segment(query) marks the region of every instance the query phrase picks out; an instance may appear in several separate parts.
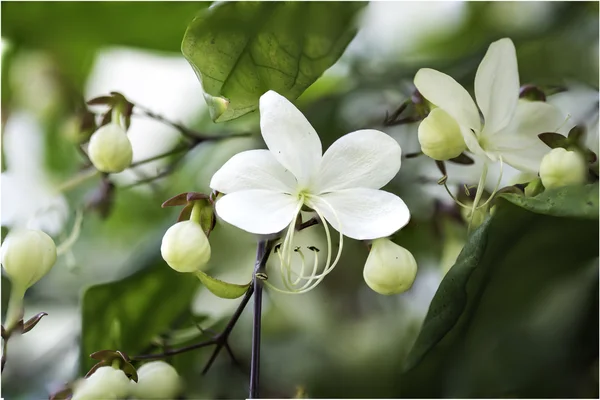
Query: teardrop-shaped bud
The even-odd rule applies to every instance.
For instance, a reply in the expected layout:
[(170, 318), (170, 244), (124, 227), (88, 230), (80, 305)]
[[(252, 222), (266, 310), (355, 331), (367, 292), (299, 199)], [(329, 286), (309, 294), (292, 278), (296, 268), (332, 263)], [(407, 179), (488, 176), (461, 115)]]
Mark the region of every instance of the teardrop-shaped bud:
[(132, 392), (133, 396), (139, 399), (175, 399), (178, 394), (180, 394), (182, 387), (182, 381), (174, 367), (167, 363), (162, 361), (153, 361), (142, 365), (137, 371), (138, 375), (138, 383), (131, 383)]
[(2, 264), (13, 285), (17, 286), (24, 291), (30, 287), (47, 274), (56, 261), (57, 256), (57, 252), (55, 244), (51, 237), (39, 230), (17, 230), (9, 232), (2, 246)]
[(399, 294), (410, 289), (416, 277), (417, 269), (417, 264), (415, 259), (409, 251), (386, 238), (381, 238), (373, 241), (371, 249), (364, 268), (363, 276), (368, 286), (376, 292), (385, 295)]
[(115, 123), (110, 123), (101, 127), (95, 132), (91, 136), (88, 149), (89, 156), (92, 163), (99, 171), (107, 173), (116, 173), (121, 172), (131, 165), (133, 152), (131, 143), (128, 138), (126, 132), (122, 127)]
[(168, 229), (163, 238), (161, 248), (161, 253), (163, 258), (171, 268), (179, 272), (194, 272), (203, 269), (210, 259), (211, 253), (210, 243), (200, 224), (191, 220), (176, 223)]
[(459, 126), (453, 118), (443, 110), (439, 108), (435, 108), (429, 114), (420, 124), (418, 128), (418, 138), (423, 153), (436, 160), (448, 160), (459, 156), (467, 148)]
[(569, 185), (575, 185), (585, 183), (587, 175), (587, 167), (584, 159), (582, 155), (575, 151), (569, 151), (563, 148), (555, 148), (545, 155), (541, 161), (539, 174), (545, 189), (554, 188)]

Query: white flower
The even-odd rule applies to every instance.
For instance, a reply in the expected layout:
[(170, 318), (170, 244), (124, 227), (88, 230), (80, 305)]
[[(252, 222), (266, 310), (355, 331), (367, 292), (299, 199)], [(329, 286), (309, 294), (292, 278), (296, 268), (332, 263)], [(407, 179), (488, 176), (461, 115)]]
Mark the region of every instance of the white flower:
[(142, 365), (141, 367), (137, 369), (138, 379), (137, 383), (131, 382), (132, 393), (135, 398), (142, 399), (174, 399), (180, 392), (182, 388), (182, 381), (174, 367), (167, 363), (162, 361), (154, 361)]
[[(414, 80), (415, 86), (426, 99), (449, 114), (459, 126), (465, 142), (469, 151), (489, 161), (502, 161), (524, 172), (537, 173), (542, 158), (550, 149), (536, 136), (542, 132), (555, 132), (563, 122), (562, 115), (556, 107), (544, 102), (519, 100), (519, 78), (515, 48), (511, 40), (505, 38), (491, 44), (477, 71), (475, 79), (475, 96), (478, 108), (466, 89), (449, 76), (433, 69), (419, 69)], [(483, 124), (480, 117), (479, 110), (483, 115)]]
[(179, 272), (194, 272), (203, 269), (210, 259), (211, 253), (210, 243), (200, 224), (195, 221), (190, 220), (179, 222), (169, 228), (163, 238), (161, 246), (161, 255), (170, 267)]
[[(239, 153), (226, 162), (214, 175), (210, 184), (211, 188), (227, 194), (216, 202), (216, 212), (224, 220), (248, 232), (258, 234), (273, 234), (289, 227), (280, 254), (284, 267), (289, 268), (295, 224), (302, 207), (306, 206), (315, 211), (323, 222), (328, 241), (328, 257), (324, 272), (319, 275), (312, 274), (309, 280), (316, 279), (315, 285), (335, 266), (341, 254), (343, 235), (360, 240), (373, 239), (390, 235), (407, 224), (410, 217), (409, 209), (398, 196), (378, 189), (390, 181), (400, 169), (401, 149), (396, 141), (382, 132), (374, 130), (361, 130), (347, 134), (339, 139), (323, 154), (320, 140), (314, 129), (300, 111), (286, 99), (272, 90), (260, 97), (261, 132), (269, 150), (252, 150)], [(340, 244), (336, 259), (331, 263), (331, 242), (327, 223), (331, 224), (340, 234)], [(299, 290), (310, 290), (311, 286)]]
[(88, 151), (90, 159), (93, 164), (99, 171), (109, 173), (116, 173), (121, 172), (128, 168), (131, 164), (133, 155), (131, 144), (124, 129), (116, 123), (110, 123), (101, 127), (91, 135)]
[(581, 184), (585, 183), (587, 175), (587, 167), (583, 156), (579, 153), (575, 151), (569, 151), (563, 148), (555, 148), (550, 151), (542, 160), (540, 167), (540, 177), (543, 185), (547, 189), (564, 186)]
[(417, 269), (417, 264), (413, 255), (406, 249), (386, 238), (382, 238), (374, 241), (363, 271), (363, 276), (368, 286), (376, 292), (385, 295), (399, 294), (410, 289), (416, 277)]
[(1, 225), (13, 228), (25, 228), (42, 230), (51, 235), (61, 233), (68, 218), (68, 205), (65, 197), (54, 188), (43, 166), (43, 131), (35, 119), (25, 113), (16, 113), (8, 119), (3, 137), (4, 152), (6, 159), (7, 170), (1, 174), (2, 193), (1, 198)]

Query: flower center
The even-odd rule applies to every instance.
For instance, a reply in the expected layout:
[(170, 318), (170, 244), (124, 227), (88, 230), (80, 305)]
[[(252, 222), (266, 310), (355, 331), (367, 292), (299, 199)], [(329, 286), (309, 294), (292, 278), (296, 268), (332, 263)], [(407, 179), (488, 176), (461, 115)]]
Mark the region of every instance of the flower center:
[[(323, 224), (327, 240), (327, 257), (324, 269), (321, 273), (317, 273), (318, 269), (319, 259), (318, 254), (320, 250), (314, 246), (308, 246), (307, 248), (312, 251), (314, 256), (310, 275), (305, 275), (306, 265), (306, 258), (301, 248), (292, 246), (297, 223), (302, 208), (312, 196), (304, 190), (298, 192), (298, 205), (296, 210), (296, 214), (289, 226), (283, 241), (276, 249), (277, 254), (279, 258), (281, 278), (285, 289), (281, 289), (266, 281), (265, 284), (276, 291), (289, 294), (298, 294), (307, 292), (313, 289), (332, 271), (339, 261), (343, 246), (343, 236), (340, 232), (340, 240), (338, 250), (336, 257), (332, 263), (332, 245), (331, 236), (328, 224), (323, 215), (317, 208), (313, 207)], [(294, 271), (292, 267), (292, 258), (295, 253), (299, 258), (301, 263), (300, 272)], [(319, 200), (332, 210), (339, 224), (339, 219), (334, 209), (324, 199)]]

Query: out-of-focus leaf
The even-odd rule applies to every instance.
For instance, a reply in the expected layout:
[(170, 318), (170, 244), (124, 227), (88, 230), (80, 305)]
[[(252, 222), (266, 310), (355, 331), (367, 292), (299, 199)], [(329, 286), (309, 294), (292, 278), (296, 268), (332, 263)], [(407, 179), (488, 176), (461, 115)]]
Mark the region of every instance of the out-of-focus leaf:
[(355, 34), (354, 18), (365, 3), (311, 2), (226, 2), (206, 10), (195, 18), (187, 29), (182, 44), (182, 51), (201, 81), (212, 119), (217, 122), (232, 120), (257, 109), (259, 97), (268, 90), (274, 90), (293, 101), (339, 58)]
[(78, 87), (82, 87), (93, 63), (96, 51), (103, 46), (128, 46), (168, 52), (177, 52), (186, 27), (198, 11), (208, 6), (210, 2), (88, 2), (15, 2), (11, 3), (3, 2), (1, 6), (2, 14), (1, 35), (20, 50), (34, 49), (45, 50), (53, 56), (61, 68), (61, 72)]
[(240, 297), (249, 289), (250, 283), (243, 285), (238, 284), (234, 284), (217, 279), (212, 277), (201, 271), (197, 271), (196, 275), (201, 282), (214, 294), (219, 297), (227, 299), (234, 299)]
[[(199, 10), (208, 6), (211, 2), (178, 2), (172, 3), (150, 2), (112, 2), (68, 3), (36, 2), (18, 3), (2, 3), (2, 37), (27, 47), (50, 48), (72, 45), (91, 46), (95, 48), (107, 45), (120, 45), (174, 52), (179, 51), (179, 44), (187, 26)], [(77, 32), (77, 40), (73, 40), (73, 32)]]
[[(598, 358), (598, 184), (582, 187), (569, 187), (548, 191), (534, 198), (505, 194), (499, 199), (496, 212), (471, 236), (456, 262), (442, 282), (433, 300), (419, 336), (408, 357), (402, 379), (402, 396), (411, 397), (592, 397), (597, 389), (591, 368)], [(582, 381), (581, 376), (589, 376), (589, 382)]]
[[(83, 374), (96, 362), (88, 356), (96, 351), (110, 349), (122, 351), (129, 355), (134, 355), (145, 350), (156, 336), (167, 331), (181, 316), (188, 312), (191, 299), (200, 282), (192, 276), (178, 273), (167, 266), (157, 252), (152, 252), (146, 263), (142, 263), (146, 267), (119, 281), (92, 286), (84, 292), (82, 304), (82, 324), (81, 369)], [(114, 326), (118, 326), (117, 333)]]

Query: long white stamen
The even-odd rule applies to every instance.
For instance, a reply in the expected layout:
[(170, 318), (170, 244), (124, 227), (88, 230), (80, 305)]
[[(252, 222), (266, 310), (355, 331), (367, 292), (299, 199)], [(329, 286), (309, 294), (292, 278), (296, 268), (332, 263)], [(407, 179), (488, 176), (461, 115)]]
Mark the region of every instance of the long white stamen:
[(484, 204), (478, 207), (479, 208), (483, 208), (487, 206), (491, 201), (497, 192), (499, 188), (503, 174), (503, 161), (502, 156), (499, 156), (500, 166), (500, 172), (498, 180), (494, 190), (487, 200)]
[[(306, 263), (304, 255), (301, 251), (297, 251), (302, 261), (300, 275), (292, 270), (291, 260), (293, 241), (295, 226), (301, 207), (304, 203), (305, 198), (303, 195), (296, 216), (289, 227), (279, 253), (280, 265), (280, 269), (282, 276), (282, 282), (287, 290), (280, 289), (267, 281), (264, 282), (268, 287), (281, 293), (294, 294), (298, 294), (305, 293), (315, 288), (335, 267), (338, 263), (341, 257), (343, 246), (343, 235), (340, 231), (340, 237), (338, 251), (335, 258), (332, 263), (332, 241), (329, 226), (322, 213), (314, 207), (313, 208), (323, 223), (325, 231), (327, 243), (327, 258), (323, 272), (319, 274), (315, 274), (318, 268), (318, 251), (314, 250), (314, 260), (312, 272), (309, 276), (304, 276), (305, 267)], [(335, 210), (327, 201), (320, 199), (325, 205), (331, 209), (336, 219), (338, 226), (341, 227), (341, 223)], [(297, 286), (302, 279), (306, 281), (300, 288), (294, 289), (293, 286)], [(292, 283), (291, 274), (298, 276)]]

